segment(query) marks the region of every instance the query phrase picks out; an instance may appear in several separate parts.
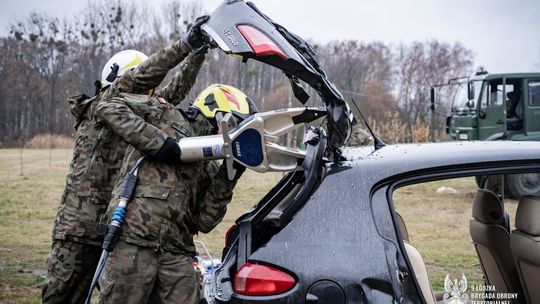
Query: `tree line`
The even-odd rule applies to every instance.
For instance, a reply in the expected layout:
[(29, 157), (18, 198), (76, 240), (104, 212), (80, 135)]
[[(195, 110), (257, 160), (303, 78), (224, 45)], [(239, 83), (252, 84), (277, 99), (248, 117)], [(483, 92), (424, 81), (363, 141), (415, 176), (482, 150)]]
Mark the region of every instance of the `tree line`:
[[(126, 1), (90, 1), (84, 10), (74, 16), (53, 16), (37, 12), (32, 13), (20, 20), (13, 20), (9, 34), (0, 39), (0, 148), (20, 145), (41, 133), (69, 135), (74, 134), (73, 121), (66, 102), (67, 97), (81, 93), (94, 94), (94, 82), (99, 79), (103, 66), (112, 55), (123, 49), (137, 49), (149, 55), (184, 35), (197, 16), (206, 13), (200, 3), (173, 0), (160, 7)], [(383, 139), (389, 142), (409, 142), (421, 140), (419, 134), (427, 140), (440, 140), (444, 138), (444, 119), (438, 118), (429, 111), (429, 89), (432, 84), (444, 82), (448, 79), (469, 74), (473, 64), (473, 52), (458, 42), (451, 43), (432, 40), (393, 45), (377, 42), (365, 42), (359, 39), (338, 40), (323, 44), (312, 41), (329, 78), (348, 99), (353, 99)], [(207, 85), (218, 82), (238, 87), (251, 97), (261, 110), (301, 105), (292, 96), (288, 80), (282, 72), (272, 67), (250, 60), (246, 63), (216, 50), (210, 50), (195, 85), (187, 100), (191, 100)], [(443, 91), (440, 109), (449, 108), (450, 91)], [(312, 97), (308, 104), (321, 105), (314, 91), (308, 90)]]

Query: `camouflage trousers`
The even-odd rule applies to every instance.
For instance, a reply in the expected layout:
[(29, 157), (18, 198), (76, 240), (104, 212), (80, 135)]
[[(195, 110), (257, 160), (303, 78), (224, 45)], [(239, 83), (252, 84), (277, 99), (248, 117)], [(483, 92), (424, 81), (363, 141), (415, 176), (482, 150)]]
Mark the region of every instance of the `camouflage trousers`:
[(199, 299), (199, 286), (194, 269), (192, 257), (180, 254), (176, 254), (147, 247), (142, 247), (119, 241), (110, 256), (99, 282), (101, 288), (100, 303), (197, 303)]
[(47, 277), (42, 288), (42, 303), (48, 304), (57, 303), (84, 303), (96, 268), (101, 254), (101, 247), (71, 241), (61, 240), (54, 240), (51, 253), (48, 259), (48, 266)]

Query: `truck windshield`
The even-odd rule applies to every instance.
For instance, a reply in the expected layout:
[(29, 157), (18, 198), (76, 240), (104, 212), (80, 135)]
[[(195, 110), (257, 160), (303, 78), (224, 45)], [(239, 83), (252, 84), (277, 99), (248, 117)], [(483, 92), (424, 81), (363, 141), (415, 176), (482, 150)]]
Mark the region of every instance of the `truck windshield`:
[(474, 86), (474, 100), (471, 100), (468, 105), (467, 102), (469, 101), (468, 96), (468, 87), (467, 82), (458, 83), (458, 87), (455, 93), (452, 106), (452, 112), (458, 114), (472, 114), (475, 110), (474, 101), (478, 100), (478, 97), (481, 91), (482, 80), (474, 80), (470, 82), (472, 82)]

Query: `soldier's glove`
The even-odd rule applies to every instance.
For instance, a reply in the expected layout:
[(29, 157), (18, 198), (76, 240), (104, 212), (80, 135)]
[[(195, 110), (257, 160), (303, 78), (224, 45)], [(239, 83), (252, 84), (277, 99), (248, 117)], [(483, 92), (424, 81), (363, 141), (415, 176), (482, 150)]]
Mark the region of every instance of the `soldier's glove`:
[(177, 141), (170, 137), (168, 137), (165, 142), (160, 149), (153, 158), (161, 162), (168, 163), (177, 163), (181, 162), (181, 151)]
[(207, 14), (197, 18), (194, 23), (186, 35), (181, 41), (183, 47), (189, 50), (197, 50), (210, 43), (211, 39), (206, 34), (201, 31), (201, 26), (211, 18)]

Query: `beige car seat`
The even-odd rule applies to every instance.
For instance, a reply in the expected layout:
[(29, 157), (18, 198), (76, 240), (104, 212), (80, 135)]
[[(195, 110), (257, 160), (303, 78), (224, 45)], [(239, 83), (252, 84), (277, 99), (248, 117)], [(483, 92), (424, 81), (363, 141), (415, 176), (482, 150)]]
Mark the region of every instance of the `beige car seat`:
[(515, 259), (521, 283), (524, 293), (523, 293), (526, 303), (540, 303), (540, 197), (532, 196), (523, 196), (519, 202), (516, 215), (516, 230), (512, 231), (510, 239), (511, 248)]
[(482, 267), (486, 284), (494, 286), (497, 293), (517, 293), (522, 294), (519, 278), (510, 246), (510, 239), (509, 226), (503, 203), (496, 194), (486, 189), (479, 189), (474, 198), (472, 209), (472, 218), (470, 221), (470, 234)]
[(399, 228), (403, 240), (408, 242), (409, 240), (408, 230), (407, 229), (404, 221), (400, 214), (396, 212), (395, 214), (397, 219), (397, 227)]
[(405, 248), (415, 275), (419, 285), (422, 293), (425, 299), (428, 304), (433, 304), (437, 303), (429, 281), (429, 277), (427, 271), (424, 260), (418, 250), (408, 242), (404, 241)]
[(417, 249), (412, 245), (408, 243), (409, 237), (407, 229), (403, 219), (400, 215), (396, 212), (397, 223), (404, 241), (405, 249), (413, 270), (418, 283), (420, 287), (422, 293), (425, 299), (428, 304), (433, 304), (437, 303), (429, 282), (429, 278), (426, 266), (424, 261), (421, 255)]

